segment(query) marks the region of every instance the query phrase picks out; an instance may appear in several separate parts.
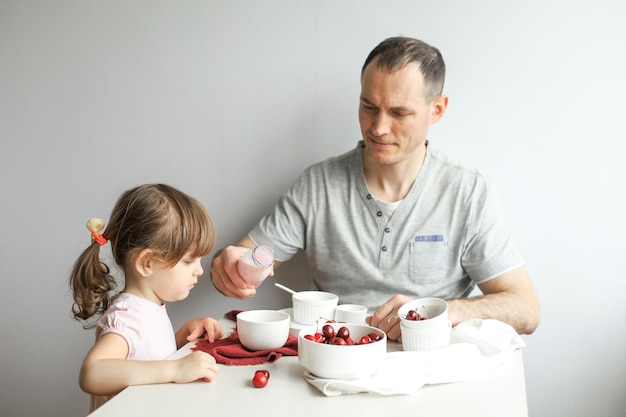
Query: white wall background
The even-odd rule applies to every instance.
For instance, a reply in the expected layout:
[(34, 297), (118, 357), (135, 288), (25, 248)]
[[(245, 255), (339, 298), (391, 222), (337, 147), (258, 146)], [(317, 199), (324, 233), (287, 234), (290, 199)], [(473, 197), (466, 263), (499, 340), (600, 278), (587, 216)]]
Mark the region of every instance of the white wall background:
[[(0, 364), (0, 415), (5, 416), (81, 416), (87, 413), (88, 396), (79, 390), (77, 376), (81, 360), (93, 342), (93, 334), (71, 319), (67, 273), (77, 255), (90, 241), (84, 222), (91, 216), (108, 217), (114, 201), (123, 190), (143, 182), (168, 182), (194, 195), (206, 205), (217, 226), (219, 248), (239, 238), (260, 218), (307, 165), (352, 148), (359, 138), (357, 118), (360, 67), (368, 52), (383, 38), (400, 34), (418, 37), (440, 48), (448, 64), (446, 92), (451, 98), (447, 115), (431, 132), (432, 143), (478, 167), (495, 181), (513, 234), (526, 260), (542, 301), (544, 318), (536, 333), (526, 338), (525, 358), (529, 409), (532, 417), (577, 416), (626, 416), (626, 337), (623, 264), (626, 233), (623, 148), (626, 87), (626, 4), (620, 1), (449, 1), (299, 0), (162, 1), (0, 0), (0, 278), (2, 282)], [(205, 278), (186, 301), (168, 306), (176, 327), (191, 316), (220, 315), (231, 308), (286, 307), (290, 299), (271, 285), (263, 286), (255, 299), (243, 302), (222, 297), (211, 285), (205, 259)], [(278, 279), (300, 290), (309, 286), (301, 257), (278, 272)]]

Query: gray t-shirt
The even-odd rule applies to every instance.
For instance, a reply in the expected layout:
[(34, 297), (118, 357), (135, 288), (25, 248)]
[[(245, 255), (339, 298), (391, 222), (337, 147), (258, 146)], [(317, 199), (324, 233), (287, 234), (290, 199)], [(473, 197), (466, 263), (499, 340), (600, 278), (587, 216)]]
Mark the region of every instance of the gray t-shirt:
[(417, 298), (431, 296), (449, 299), (468, 295), (477, 283), (481, 283), (522, 265), (523, 260), (511, 242), (495, 193), (481, 174), (448, 158), (429, 144), (425, 161), (410, 191), (388, 219), (368, 190), (363, 173), (362, 141), (355, 149), (337, 157), (333, 157), (309, 167), (280, 199), (273, 212), (263, 218), (248, 236), (255, 242), (269, 244), (275, 249), (278, 261), (288, 261), (300, 250), (305, 250), (312, 277), (312, 287), (338, 294), (340, 303), (362, 304), (373, 310), (397, 293)]

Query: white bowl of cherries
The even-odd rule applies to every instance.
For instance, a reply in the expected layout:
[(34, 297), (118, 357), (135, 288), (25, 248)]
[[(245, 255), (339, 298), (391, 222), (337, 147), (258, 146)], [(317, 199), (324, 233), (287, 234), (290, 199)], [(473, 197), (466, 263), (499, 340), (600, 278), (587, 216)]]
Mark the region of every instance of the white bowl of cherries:
[(300, 364), (312, 374), (318, 377), (332, 379), (356, 379), (371, 376), (381, 368), (386, 358), (387, 338), (385, 333), (379, 329), (366, 325), (342, 323), (327, 321), (301, 330), (298, 335), (298, 355)]

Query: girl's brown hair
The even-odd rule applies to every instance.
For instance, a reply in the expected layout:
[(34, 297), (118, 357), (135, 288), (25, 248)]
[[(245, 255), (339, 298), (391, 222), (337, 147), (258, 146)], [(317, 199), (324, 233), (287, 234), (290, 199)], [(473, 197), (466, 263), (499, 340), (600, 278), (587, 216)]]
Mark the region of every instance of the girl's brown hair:
[[(170, 186), (162, 184), (146, 184), (129, 190), (122, 194), (115, 205), (108, 225), (102, 234), (111, 244), (111, 251), (115, 263), (125, 271), (131, 268), (136, 255), (145, 249), (149, 249), (168, 267), (172, 267), (186, 255), (194, 258), (206, 255), (212, 250), (215, 242), (215, 233), (211, 219), (203, 206), (197, 200)], [(75, 319), (83, 322), (83, 328), (93, 327), (95, 323), (86, 322), (92, 317), (101, 315), (108, 307), (116, 287), (116, 280), (110, 273), (110, 268), (100, 260), (100, 244), (94, 241), (82, 253), (75, 262), (70, 275), (70, 284), (74, 300), (72, 311)]]

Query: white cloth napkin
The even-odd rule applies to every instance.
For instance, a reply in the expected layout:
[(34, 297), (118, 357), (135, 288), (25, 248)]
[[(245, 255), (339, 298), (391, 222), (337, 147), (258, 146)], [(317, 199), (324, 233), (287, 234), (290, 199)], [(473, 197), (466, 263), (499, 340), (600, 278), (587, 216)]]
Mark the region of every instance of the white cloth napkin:
[(455, 382), (477, 379), (484, 376), (490, 371), (504, 362), (512, 352), (527, 345), (510, 325), (496, 320), (472, 319), (457, 325), (452, 330), (450, 345), (429, 351), (420, 352), (416, 351), (407, 352), (401, 351), (387, 353), (385, 364), (377, 373), (372, 376), (355, 380), (341, 380), (320, 378), (306, 371), (304, 375), (306, 380), (324, 394), (330, 396), (367, 392), (383, 395), (413, 394), (424, 385)]

